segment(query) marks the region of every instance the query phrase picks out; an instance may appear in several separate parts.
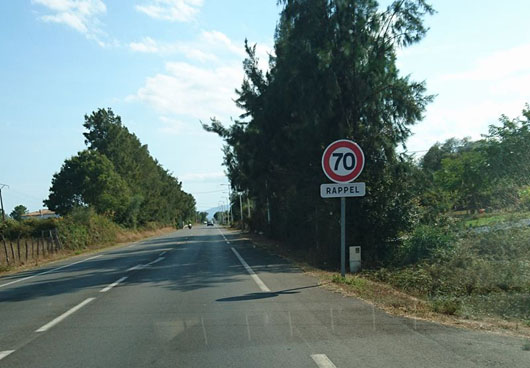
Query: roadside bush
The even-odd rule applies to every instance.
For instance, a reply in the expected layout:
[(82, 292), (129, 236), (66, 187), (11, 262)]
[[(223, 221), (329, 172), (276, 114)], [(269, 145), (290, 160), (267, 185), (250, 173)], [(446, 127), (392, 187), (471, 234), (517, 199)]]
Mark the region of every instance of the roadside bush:
[(452, 248), (457, 238), (445, 227), (439, 227), (431, 225), (418, 225), (409, 237), (404, 240), (395, 253), (393, 257), (393, 263), (397, 265), (406, 265), (416, 263), (422, 260), (431, 258), (436, 254)]
[(60, 239), (66, 248), (75, 250), (85, 248), (92, 244), (101, 243), (108, 243), (116, 240), (117, 235), (121, 228), (106, 217), (98, 214), (92, 208), (76, 208), (63, 218), (57, 220), (57, 227)]
[(453, 315), (457, 314), (461, 308), (461, 304), (462, 304), (460, 300), (454, 297), (440, 297), (432, 300), (431, 304), (433, 311), (444, 314)]
[(530, 229), (523, 228), (504, 229), (483, 234), (469, 233), (449, 246), (444, 245), (443, 236), (437, 238), (436, 233), (427, 232), (423, 229), (414, 233), (405, 243), (409, 254), (420, 251), (425, 247), (426, 239), (434, 239), (435, 246), (429, 248), (431, 258), (412, 264), (363, 272), (369, 278), (387, 283), (398, 289), (411, 294), (427, 298), (430, 302), (433, 310), (440, 313), (461, 315), (471, 317), (478, 315), (493, 315), (505, 318), (530, 319)]
[(31, 237), (39, 237), (42, 231), (46, 231), (53, 230), (56, 226), (56, 219), (30, 219), (18, 221), (10, 219), (3, 224), (1, 231), (2, 234), (5, 238), (13, 241), (20, 237), (20, 238)]

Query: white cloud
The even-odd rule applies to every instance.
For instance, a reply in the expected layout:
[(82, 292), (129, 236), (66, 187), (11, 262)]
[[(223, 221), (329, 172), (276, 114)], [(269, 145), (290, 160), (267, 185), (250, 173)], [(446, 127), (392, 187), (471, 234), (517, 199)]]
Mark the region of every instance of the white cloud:
[(141, 40), (143, 41), (135, 42), (131, 42), (129, 45), (130, 49), (134, 51), (146, 53), (156, 53), (161, 52), (161, 48), (160, 46), (156, 41), (149, 37), (145, 37)]
[(476, 81), (494, 81), (503, 79), (521, 73), (530, 74), (530, 65), (528, 61), (530, 58), (530, 43), (509, 49), (496, 52), (482, 59), (477, 61), (475, 66), (471, 69), (460, 73), (447, 74), (442, 77), (447, 80)]
[[(145, 79), (144, 85), (125, 99), (130, 102), (139, 102), (149, 105), (158, 113), (160, 121), (159, 131), (169, 134), (182, 135), (195, 135), (206, 134), (199, 125), (199, 121), (208, 122), (210, 117), (219, 118), (223, 123), (230, 124), (231, 117), (237, 119), (242, 112), (233, 102), (237, 97), (235, 90), (240, 87), (244, 77), (242, 62), (245, 55), (242, 40), (240, 47), (226, 35), (218, 31), (202, 31), (196, 40), (170, 43), (158, 41), (148, 37), (129, 44), (130, 49), (136, 52), (164, 54), (182, 54), (188, 61), (178, 61), (166, 62), (165, 70)], [(260, 66), (267, 67), (269, 51), (273, 48), (258, 44), (257, 53), (260, 57)]]
[(102, 41), (100, 36), (104, 34), (100, 28), (100, 23), (98, 16), (106, 13), (106, 6), (102, 0), (32, 0), (33, 3), (46, 7), (52, 14), (41, 15), (40, 19), (46, 22), (58, 23), (66, 25), (85, 35), (87, 38), (95, 40), (101, 46), (106, 46), (105, 42)]
[(480, 139), (482, 134), (487, 134), (489, 125), (499, 124), (498, 119), (503, 114), (511, 118), (520, 115), (525, 103), (529, 102), (528, 86), (530, 82), (530, 43), (505, 50), (499, 50), (475, 61), (470, 69), (449, 73), (444, 73), (427, 81), (429, 89), (438, 93), (438, 97), (427, 109), (425, 120), (412, 129), (415, 135), (408, 140), (407, 145), (410, 151), (427, 149), (437, 141), (443, 141), (452, 137), (462, 138), (468, 136), (474, 139)]
[(236, 97), (234, 89), (241, 84), (243, 77), (243, 72), (239, 63), (223, 65), (215, 67), (200, 67), (184, 62), (167, 62), (166, 67), (166, 73), (160, 73), (147, 79), (144, 86), (138, 90), (136, 94), (128, 97), (128, 101), (140, 101), (150, 105), (163, 115), (172, 115), (183, 116), (205, 120), (212, 116), (226, 117), (239, 115), (241, 111), (236, 107), (233, 101)]
[(150, 0), (141, 5), (135, 5), (136, 10), (141, 12), (153, 18), (158, 19), (171, 21), (188, 22), (192, 21), (199, 10), (203, 3), (203, 0)]
[(195, 125), (186, 124), (183, 120), (166, 116), (160, 116), (159, 119), (162, 123), (162, 126), (158, 130), (163, 133), (167, 135), (177, 135), (196, 136), (194, 137), (201, 136), (203, 138), (212, 134), (207, 132), (201, 127), (200, 121), (197, 120)]
[(179, 42), (171, 43), (166, 43), (155, 40), (149, 37), (144, 37), (141, 41), (129, 43), (129, 47), (132, 51), (144, 53), (163, 54), (169, 54), (180, 53), (189, 59), (204, 62), (209, 62), (216, 61), (219, 59), (212, 53), (207, 51), (201, 50), (200, 45), (195, 45), (192, 43)]
[(202, 31), (201, 37), (207, 44), (220, 46), (239, 56), (243, 57), (245, 56), (244, 47), (235, 45), (223, 32), (215, 31)]
[[(183, 54), (187, 59), (203, 62), (219, 61), (221, 59), (234, 59), (241, 60), (246, 56), (243, 45), (243, 41), (236, 43), (223, 33), (215, 30), (211, 31), (202, 30), (198, 38), (192, 41), (186, 41), (166, 42), (155, 40), (150, 37), (145, 37), (138, 41), (129, 43), (130, 50), (136, 52), (166, 55), (173, 54)], [(257, 53), (260, 58), (260, 65), (267, 69), (268, 63), (268, 53), (271, 48), (265, 45), (259, 44), (257, 47)]]
[(469, 102), (464, 100), (460, 101), (454, 99), (450, 97), (444, 98), (440, 101), (435, 101), (427, 110), (425, 120), (412, 128), (414, 134), (407, 142), (407, 147), (408, 151), (426, 150), (436, 142), (442, 142), (450, 138), (455, 137), (459, 138), (470, 137), (474, 140), (481, 139), (481, 135), (488, 133), (488, 127), (491, 125), (499, 125), (498, 120), (503, 113), (511, 118), (519, 115), (526, 102), (524, 98), (515, 98), (512, 100), (499, 100), (487, 95), (478, 101)]

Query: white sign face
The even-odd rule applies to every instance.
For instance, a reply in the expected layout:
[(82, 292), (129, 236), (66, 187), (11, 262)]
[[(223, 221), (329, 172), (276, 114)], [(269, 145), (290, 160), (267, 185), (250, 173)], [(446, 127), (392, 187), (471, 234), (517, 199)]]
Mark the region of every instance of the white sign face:
[(335, 184), (322, 184), (320, 187), (320, 194), (322, 198), (327, 198), (350, 197), (362, 197), (366, 195), (365, 183), (361, 182), (355, 182), (357, 183)]
[(337, 183), (349, 183), (356, 179), (361, 173), (364, 167), (364, 154), (358, 144), (350, 140), (342, 139), (330, 144), (325, 150), (322, 157), (322, 167), (325, 174), (329, 179)]

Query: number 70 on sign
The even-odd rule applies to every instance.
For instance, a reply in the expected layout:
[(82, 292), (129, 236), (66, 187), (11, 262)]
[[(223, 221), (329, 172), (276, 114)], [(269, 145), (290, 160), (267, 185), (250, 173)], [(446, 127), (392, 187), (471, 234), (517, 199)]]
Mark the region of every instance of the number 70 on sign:
[(325, 150), (322, 156), (322, 167), (325, 174), (330, 180), (336, 183), (348, 183), (354, 181), (361, 173), (364, 167), (364, 153), (358, 144), (350, 140), (342, 139), (330, 144)]

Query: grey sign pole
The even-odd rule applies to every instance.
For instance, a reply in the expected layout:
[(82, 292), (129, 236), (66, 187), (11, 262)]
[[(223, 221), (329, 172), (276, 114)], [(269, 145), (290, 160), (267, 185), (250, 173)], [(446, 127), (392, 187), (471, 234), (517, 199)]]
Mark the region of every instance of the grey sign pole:
[(341, 276), (345, 278), (345, 272), (346, 268), (345, 263), (345, 222), (345, 213), (346, 199), (345, 197), (341, 197)]

